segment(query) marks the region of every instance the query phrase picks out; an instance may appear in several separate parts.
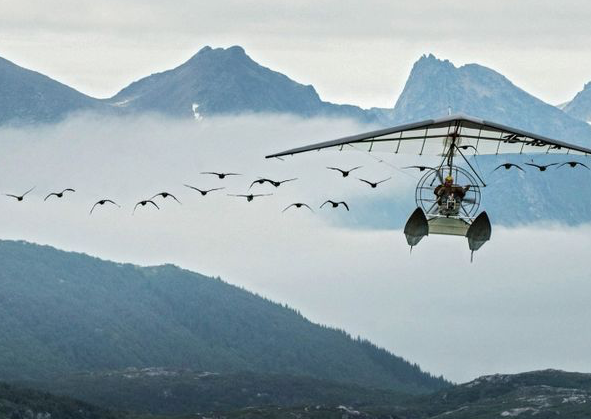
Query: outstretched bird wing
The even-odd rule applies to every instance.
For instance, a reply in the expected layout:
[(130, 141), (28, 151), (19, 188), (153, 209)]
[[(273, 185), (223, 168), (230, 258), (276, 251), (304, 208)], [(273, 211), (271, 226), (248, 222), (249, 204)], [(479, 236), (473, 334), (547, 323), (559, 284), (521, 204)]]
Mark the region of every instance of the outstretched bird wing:
[(307, 208), (312, 212), (314, 212), (314, 210), (308, 205), (304, 203), (302, 203), (302, 207), (303, 206)]
[(282, 212), (286, 212), (285, 211), (293, 206), (297, 205), (294, 203), (295, 204), (291, 204), (287, 206), (287, 207), (282, 210)]
[(283, 181), (279, 181), (276, 183), (282, 184), (284, 183), (294, 181), (299, 179), (297, 178), (290, 178), (292, 179), (281, 180)]
[(35, 186), (31, 188), (25, 192), (22, 196), (23, 197), (27, 195), (29, 193), (35, 189)]
[(54, 192), (49, 194), (44, 198), (44, 202), (45, 201), (51, 196), (59, 196), (57, 195), (59, 194)]
[(392, 177), (389, 177), (380, 181), (376, 182), (376, 184), (380, 184), (392, 179)]
[(97, 201), (92, 207), (89, 213), (90, 214), (92, 214), (93, 211), (96, 206), (100, 204), (99, 203), (102, 201)]
[(158, 210), (160, 209), (158, 205), (154, 202), (152, 200), (148, 200), (145, 202), (153, 204)]
[(172, 197), (177, 203), (182, 204), (173, 194), (168, 193), (168, 196)]
[(528, 163), (526, 162), (525, 164), (530, 166), (535, 167), (541, 170), (541, 169), (546, 166), (542, 166), (534, 163)]
[(427, 169), (431, 170), (435, 170), (435, 168), (427, 166), (406, 166), (408, 167), (403, 167), (403, 169), (420, 169), (418, 170), (423, 171)]
[(339, 168), (333, 167), (326, 167), (327, 169), (332, 170), (338, 171), (342, 173), (346, 172), (345, 171)]
[(197, 191), (201, 193), (205, 192), (209, 192), (208, 191), (204, 191), (197, 188), (193, 186), (187, 184), (183, 184), (183, 186), (184, 186)]
[(346, 202), (342, 201), (338, 203), (343, 205), (344, 205), (344, 206), (347, 210), (348, 211), (349, 211), (349, 207)]

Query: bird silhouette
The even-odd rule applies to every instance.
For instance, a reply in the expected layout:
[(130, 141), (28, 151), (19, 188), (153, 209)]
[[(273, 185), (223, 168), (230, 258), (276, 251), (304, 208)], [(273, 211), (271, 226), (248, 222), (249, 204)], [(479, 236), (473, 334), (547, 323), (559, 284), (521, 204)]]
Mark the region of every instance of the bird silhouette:
[(271, 179), (271, 183), (274, 187), (278, 188), (277, 187), (281, 186), (281, 184), (288, 182), (294, 181), (298, 179), (299, 178), (290, 178), (292, 179), (288, 179), (280, 181), (272, 181)]
[(7, 194), (5, 194), (5, 196), (12, 197), (16, 199), (18, 202), (23, 201), (24, 197), (33, 190), (36, 188), (34, 187), (33, 187), (21, 195)]
[(160, 196), (165, 199), (168, 197), (170, 197), (180, 204), (182, 203), (175, 197), (175, 196), (170, 193), (166, 192), (161, 192), (157, 194), (150, 198), (150, 200), (152, 200), (157, 197)]
[(97, 205), (103, 205), (106, 203), (110, 203), (115, 205), (120, 208), (122, 207), (115, 202), (109, 199), (102, 199), (98, 201), (92, 206), (92, 207), (89, 213), (90, 214), (92, 214), (93, 211)]
[(328, 167), (326, 168), (330, 170), (339, 171), (342, 175), (342, 177), (348, 177), (351, 171), (357, 170), (358, 169), (362, 167), (363, 166), (358, 166), (348, 170), (344, 170), (339, 168), (333, 167)]
[(300, 202), (291, 204), (284, 209), (283, 210), (282, 212), (284, 212), (290, 208), (293, 207), (299, 208), (304, 207), (308, 208), (310, 211), (314, 212), (310, 206), (304, 203), (298, 203)]
[(377, 182), (371, 182), (367, 180), (359, 178), (357, 179), (367, 184), (372, 188), (376, 188), (378, 185), (391, 179), (391, 177), (388, 178)]
[(270, 196), (274, 194), (228, 194), (228, 196), (238, 197), (242, 197), (246, 198), (247, 202), (252, 202), (255, 197)]
[(522, 171), (523, 172), (525, 172), (519, 165), (511, 163), (503, 163), (495, 168), (493, 171), (493, 172), (501, 168), (506, 168), (504, 169), (508, 170), (513, 167), (514, 167)]
[(56, 196), (57, 198), (61, 198), (63, 197), (65, 192), (75, 192), (75, 190), (71, 188), (67, 188), (59, 192), (53, 192), (47, 195), (44, 199), (45, 202), (49, 197), (53, 196)]
[(154, 202), (151, 200), (142, 200), (135, 204), (132, 214), (132, 215), (134, 214), (137, 207), (141, 205), (142, 207), (148, 205), (146, 204), (150, 203), (155, 206), (158, 210), (160, 209), (158, 205)]
[(336, 208), (340, 205), (342, 205), (347, 209), (345, 210), (349, 211), (349, 207), (346, 202), (343, 201), (337, 202), (330, 200), (328, 200), (324, 202), (320, 207), (321, 208), (328, 203), (330, 203), (332, 207), (332, 208)]
[(219, 179), (223, 179), (228, 176), (238, 176), (241, 174), (237, 173), (232, 173), (214, 172), (201, 172), (201, 174), (207, 174), (216, 175)]
[(216, 188), (211, 189), (203, 190), (187, 184), (184, 184), (185, 187), (192, 189), (199, 192), (202, 196), (206, 196), (208, 193), (213, 191), (225, 189), (224, 187)]
[(275, 181), (271, 179), (265, 178), (259, 178), (251, 183), (249, 189), (256, 184), (262, 184), (266, 182), (271, 184), (272, 185), (277, 188), (277, 187), (281, 186), (281, 184), (292, 181), (297, 180), (297, 178), (293, 178), (280, 181)]
[(456, 147), (463, 150), (466, 150), (470, 148), (474, 150), (475, 153), (478, 153), (477, 148), (472, 145), (461, 145)]
[(435, 168), (427, 166), (410, 166), (406, 167), (403, 167), (403, 169), (417, 169), (421, 172), (425, 171), (426, 170), (435, 170)]
[(250, 189), (256, 184), (262, 185), (263, 184), (267, 182), (271, 183), (272, 182), (270, 179), (264, 178), (260, 178), (252, 182), (249, 188)]
[(558, 168), (568, 165), (572, 168), (575, 168), (577, 165), (582, 166), (589, 170), (591, 170), (588, 166), (580, 162), (574, 161), (568, 161), (570, 162), (566, 162), (559, 165)]
[(539, 171), (543, 172), (547, 170), (547, 168), (556, 165), (558, 165), (558, 163), (553, 163), (545, 165), (540, 165), (533, 163), (525, 163), (526, 165), (538, 168), (539, 170)]

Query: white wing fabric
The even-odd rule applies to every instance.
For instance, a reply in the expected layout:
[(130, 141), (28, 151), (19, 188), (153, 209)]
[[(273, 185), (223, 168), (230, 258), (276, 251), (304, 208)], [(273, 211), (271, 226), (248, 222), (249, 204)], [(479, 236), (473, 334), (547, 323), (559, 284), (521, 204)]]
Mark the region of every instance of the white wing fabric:
[(526, 154), (533, 153), (558, 154), (591, 155), (591, 149), (576, 145), (570, 144), (499, 124), (464, 115), (454, 115), (438, 119), (423, 121), (365, 133), (297, 148), (270, 155), (266, 158), (279, 157), (328, 148), (344, 149), (353, 148), (364, 151), (369, 151), (423, 155), (446, 155), (452, 146), (455, 154), (461, 153), (467, 155), (482, 154)]

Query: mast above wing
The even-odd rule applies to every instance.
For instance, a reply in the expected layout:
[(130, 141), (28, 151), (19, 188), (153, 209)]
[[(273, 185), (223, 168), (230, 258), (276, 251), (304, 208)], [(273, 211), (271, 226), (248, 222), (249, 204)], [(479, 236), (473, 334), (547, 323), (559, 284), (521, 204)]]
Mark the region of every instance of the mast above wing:
[(296, 148), (266, 156), (272, 158), (292, 155), (310, 151), (334, 148), (342, 150), (347, 146), (364, 151), (376, 151), (406, 154), (431, 155), (444, 155), (449, 152), (450, 147), (458, 148), (465, 154), (527, 154), (531, 153), (591, 155), (591, 149), (549, 138), (492, 122), (465, 115), (459, 114), (436, 119), (427, 120), (364, 133)]

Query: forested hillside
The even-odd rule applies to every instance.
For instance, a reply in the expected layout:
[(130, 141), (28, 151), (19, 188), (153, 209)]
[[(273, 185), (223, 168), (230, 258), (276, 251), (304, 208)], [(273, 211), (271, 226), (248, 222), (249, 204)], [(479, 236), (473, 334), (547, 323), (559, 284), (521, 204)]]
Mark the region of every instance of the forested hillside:
[(108, 262), (80, 254), (64, 252), (48, 247), (21, 242), (1, 241), (0, 304), (0, 335), (7, 338), (0, 340), (0, 378), (17, 380), (47, 378), (80, 371), (98, 371), (139, 367), (190, 368), (197, 371), (226, 372), (247, 371), (301, 375), (368, 386), (416, 392), (432, 391), (446, 385), (445, 381), (422, 372), (420, 368), (366, 341), (351, 338), (347, 333), (313, 324), (296, 311), (272, 302), (217, 279), (210, 278), (169, 265), (144, 268), (132, 265)]

